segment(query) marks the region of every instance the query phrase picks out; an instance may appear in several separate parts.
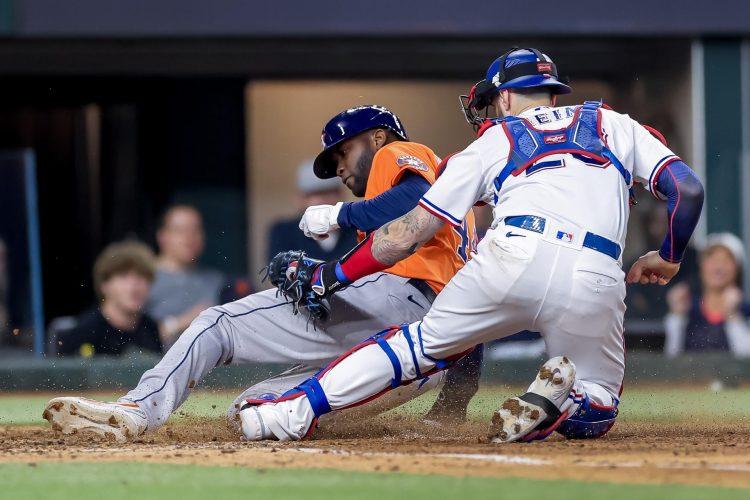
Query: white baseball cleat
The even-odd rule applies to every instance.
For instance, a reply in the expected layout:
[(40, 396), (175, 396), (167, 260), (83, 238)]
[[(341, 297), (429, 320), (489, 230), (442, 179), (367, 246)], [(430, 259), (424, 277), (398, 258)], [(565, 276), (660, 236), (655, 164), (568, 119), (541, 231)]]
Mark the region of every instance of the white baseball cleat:
[(493, 443), (502, 443), (518, 441), (529, 441), (543, 439), (550, 435), (568, 415), (568, 410), (561, 410), (568, 401), (568, 396), (575, 382), (576, 370), (574, 363), (567, 358), (559, 356), (549, 360), (542, 365), (534, 381), (526, 394), (506, 400), (493, 416), (489, 431), (489, 437)]
[(125, 442), (136, 438), (146, 431), (148, 422), (145, 414), (137, 404), (122, 402), (103, 402), (80, 397), (59, 397), (49, 401), (42, 416), (51, 424), (53, 430), (67, 435), (81, 433), (88, 433), (98, 435), (119, 442)]
[(242, 441), (276, 440), (277, 438), (266, 424), (261, 413), (260, 406), (246, 403), (242, 407), (239, 413), (242, 435)]

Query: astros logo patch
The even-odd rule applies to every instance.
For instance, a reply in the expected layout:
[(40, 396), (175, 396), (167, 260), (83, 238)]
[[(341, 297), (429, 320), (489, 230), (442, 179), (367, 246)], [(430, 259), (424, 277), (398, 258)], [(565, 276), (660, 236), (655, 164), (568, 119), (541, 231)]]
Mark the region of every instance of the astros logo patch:
[(414, 168), (420, 171), (427, 172), (429, 169), (427, 165), (420, 159), (414, 156), (409, 155), (405, 155), (397, 158), (397, 164), (401, 167), (409, 166)]

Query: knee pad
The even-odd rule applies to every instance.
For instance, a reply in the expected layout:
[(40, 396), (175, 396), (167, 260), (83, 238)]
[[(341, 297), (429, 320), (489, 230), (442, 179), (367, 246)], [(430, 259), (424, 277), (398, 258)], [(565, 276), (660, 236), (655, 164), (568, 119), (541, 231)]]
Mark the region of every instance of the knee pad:
[(586, 393), (578, 409), (572, 416), (565, 420), (557, 427), (556, 431), (570, 439), (581, 439), (602, 437), (611, 429), (615, 422), (618, 412), (618, 407), (619, 401), (613, 397), (614, 404), (610, 406), (600, 405), (590, 400), (589, 396)]

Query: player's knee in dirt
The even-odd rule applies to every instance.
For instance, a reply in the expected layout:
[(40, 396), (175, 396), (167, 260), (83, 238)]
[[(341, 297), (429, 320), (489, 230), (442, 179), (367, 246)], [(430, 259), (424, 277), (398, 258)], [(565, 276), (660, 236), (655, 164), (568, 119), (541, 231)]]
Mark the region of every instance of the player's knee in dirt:
[(615, 422), (618, 412), (618, 406), (619, 402), (615, 399), (611, 406), (606, 406), (598, 404), (590, 400), (589, 396), (586, 394), (578, 409), (573, 415), (561, 423), (556, 431), (570, 439), (577, 439), (598, 438), (603, 436), (611, 429)]

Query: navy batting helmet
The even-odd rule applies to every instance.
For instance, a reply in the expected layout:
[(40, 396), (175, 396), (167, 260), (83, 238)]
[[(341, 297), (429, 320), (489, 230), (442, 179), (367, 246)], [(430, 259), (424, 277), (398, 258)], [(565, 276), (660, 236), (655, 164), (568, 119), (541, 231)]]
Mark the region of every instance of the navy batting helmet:
[(332, 157), (333, 148), (340, 143), (365, 131), (379, 128), (388, 129), (401, 139), (407, 141), (409, 140), (399, 118), (385, 107), (374, 105), (364, 105), (348, 109), (333, 117), (323, 128), (322, 137), (323, 150), (314, 160), (313, 170), (317, 177), (324, 179), (336, 177), (336, 165)]

